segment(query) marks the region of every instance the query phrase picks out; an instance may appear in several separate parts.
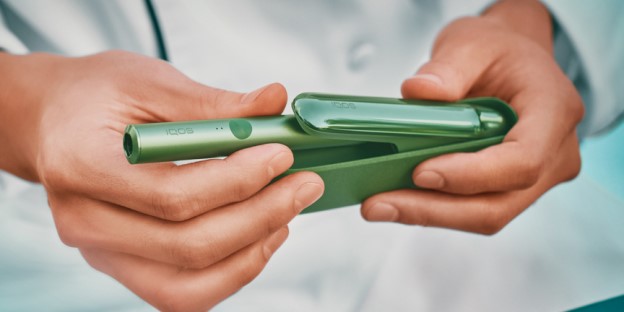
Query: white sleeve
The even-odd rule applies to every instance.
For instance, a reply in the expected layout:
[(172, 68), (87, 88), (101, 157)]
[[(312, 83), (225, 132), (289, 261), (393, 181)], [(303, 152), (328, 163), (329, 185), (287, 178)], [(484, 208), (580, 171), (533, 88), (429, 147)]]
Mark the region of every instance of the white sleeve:
[(615, 124), (622, 118), (624, 111), (624, 18), (624, 1), (614, 0), (589, 1), (577, 0), (543, 0), (544, 4), (548, 6), (555, 21), (555, 53), (558, 61), (562, 68), (574, 83), (583, 97), (586, 108), (586, 115), (579, 128), (579, 134), (584, 135), (591, 135), (607, 129)]
[(4, 18), (4, 7), (0, 1), (0, 51), (4, 51), (16, 54), (24, 54), (28, 52), (27, 48), (8, 28), (5, 23)]

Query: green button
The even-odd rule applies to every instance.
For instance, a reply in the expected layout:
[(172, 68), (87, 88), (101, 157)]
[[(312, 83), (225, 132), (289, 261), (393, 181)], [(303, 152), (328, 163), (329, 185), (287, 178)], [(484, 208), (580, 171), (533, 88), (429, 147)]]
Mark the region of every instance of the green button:
[(233, 133), (235, 137), (242, 140), (247, 138), (251, 135), (252, 131), (252, 127), (251, 123), (245, 120), (241, 119), (234, 119), (229, 121), (229, 127), (232, 133)]

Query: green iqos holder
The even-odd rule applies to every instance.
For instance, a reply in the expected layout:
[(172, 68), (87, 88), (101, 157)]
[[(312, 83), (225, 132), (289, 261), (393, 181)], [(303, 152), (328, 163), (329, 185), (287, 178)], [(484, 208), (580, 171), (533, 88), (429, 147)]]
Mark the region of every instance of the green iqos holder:
[(462, 100), (454, 103), (386, 98), (304, 93), (296, 97), (292, 104), (294, 116), (278, 116), (129, 125), (126, 129), (123, 145), (128, 161), (133, 164), (226, 156), (240, 149), (266, 143), (283, 143), (293, 150), (295, 163), (285, 174), (290, 174), (299, 171), (314, 171), (322, 177), (325, 183), (325, 193), (319, 200), (303, 212), (312, 212), (356, 204), (377, 193), (403, 188), (415, 188), (411, 176), (413, 168), (422, 161), (445, 153), (462, 152), (472, 152), (500, 142), (517, 120), (515, 112), (504, 102), (496, 98), (476, 98)]

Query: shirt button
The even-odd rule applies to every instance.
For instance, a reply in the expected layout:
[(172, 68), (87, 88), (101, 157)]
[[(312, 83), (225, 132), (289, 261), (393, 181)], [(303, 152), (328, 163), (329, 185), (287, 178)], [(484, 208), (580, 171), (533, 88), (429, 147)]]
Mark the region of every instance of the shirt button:
[(371, 61), (373, 57), (376, 52), (376, 47), (373, 43), (366, 41), (360, 41), (353, 44), (350, 48), (348, 52), (348, 61), (347, 59), (348, 68), (352, 71), (360, 71), (364, 69)]

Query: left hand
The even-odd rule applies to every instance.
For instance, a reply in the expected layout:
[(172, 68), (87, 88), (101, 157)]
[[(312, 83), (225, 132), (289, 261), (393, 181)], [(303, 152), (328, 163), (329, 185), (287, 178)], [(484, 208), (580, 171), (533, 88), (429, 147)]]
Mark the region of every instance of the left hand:
[(455, 101), (465, 97), (496, 96), (508, 102), (518, 113), (519, 119), (501, 144), (473, 153), (459, 153), (443, 155), (423, 162), (413, 171), (413, 181), (421, 190), (399, 190), (376, 195), (364, 201), (361, 211), (364, 218), (370, 221), (391, 221), (408, 224), (442, 227), (491, 235), (498, 232), (548, 190), (559, 183), (575, 178), (580, 169), (580, 157), (576, 127), (583, 115), (582, 100), (574, 86), (557, 65), (553, 56), (551, 20), (547, 10), (538, 1), (503, 1), (491, 7), (483, 16), (459, 19), (446, 27), (437, 38), (430, 61), (421, 68), (415, 76), (403, 81), (402, 92), (404, 97), (448, 101)]

